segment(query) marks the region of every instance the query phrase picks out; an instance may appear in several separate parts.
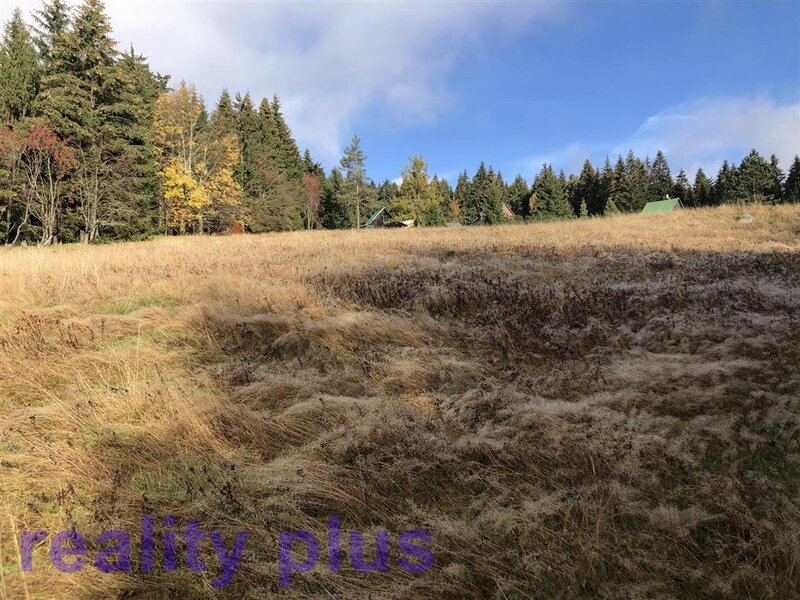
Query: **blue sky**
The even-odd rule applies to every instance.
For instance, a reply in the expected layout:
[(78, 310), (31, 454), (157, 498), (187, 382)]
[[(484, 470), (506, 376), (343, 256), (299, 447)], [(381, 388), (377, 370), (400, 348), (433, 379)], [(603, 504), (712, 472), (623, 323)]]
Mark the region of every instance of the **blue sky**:
[[(212, 105), (222, 88), (249, 90), (257, 98), (279, 94), (290, 126), (301, 144), (330, 169), (354, 132), (361, 135), (370, 175), (377, 180), (397, 178), (410, 154), (423, 154), (433, 171), (453, 180), (463, 168), (473, 172), (482, 159), (510, 177), (520, 172), (530, 179), (545, 160), (569, 171), (577, 170), (587, 155), (596, 161), (631, 147), (643, 156), (663, 148), (675, 173), (682, 166), (692, 174), (699, 165), (714, 171), (723, 158), (739, 160), (752, 146), (767, 154), (776, 152), (785, 165), (800, 149), (800, 2), (669, 2), (387, 3), (162, 2), (108, 0), (115, 37), (124, 48), (133, 43), (158, 71), (195, 83)], [(39, 0), (20, 0), (25, 11), (37, 8)]]
[[(575, 171), (586, 156), (601, 161), (606, 154), (624, 148), (626, 140), (640, 151), (650, 151), (635, 135), (648, 118), (664, 113), (681, 114), (701, 104), (711, 113), (719, 106), (739, 102), (743, 111), (761, 105), (794, 106), (794, 140), (779, 138), (769, 152), (785, 152), (787, 140), (800, 153), (800, 3), (641, 3), (603, 2), (572, 5), (514, 36), (495, 31), (482, 43), (466, 50), (448, 76), (449, 104), (436, 118), (413, 127), (399, 127), (384, 119), (365, 115), (356, 121), (376, 173), (394, 173), (398, 156), (421, 151), (435, 170), (451, 176), (463, 167), (473, 171), (481, 159), (490, 162), (505, 173), (532, 174), (544, 160)], [(704, 157), (713, 165), (729, 150), (728, 158), (737, 159), (759, 140), (743, 131), (736, 141), (726, 139), (717, 153)], [(695, 167), (703, 160), (664, 135), (664, 145), (676, 145), (673, 169)]]

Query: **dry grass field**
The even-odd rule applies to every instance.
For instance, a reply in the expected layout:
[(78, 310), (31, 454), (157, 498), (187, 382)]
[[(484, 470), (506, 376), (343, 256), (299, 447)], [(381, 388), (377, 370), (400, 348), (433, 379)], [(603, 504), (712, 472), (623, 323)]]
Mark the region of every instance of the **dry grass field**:
[[(547, 224), (472, 228), (291, 233), (256, 236), (171, 238), (109, 246), (0, 249), (0, 599), (100, 598), (787, 598), (800, 596), (800, 207), (750, 207), (754, 223), (737, 223), (733, 207)], [(433, 536), (434, 567), (416, 576), (392, 566), (388, 573), (330, 572), (326, 562), (279, 588), (277, 536), (281, 530), (308, 529), (325, 541), (328, 515), (341, 515), (344, 530), (425, 530)], [(252, 533), (233, 583), (221, 591), (210, 587), (214, 572), (136, 572), (136, 535), (142, 514), (173, 515), (232, 536), (241, 529)], [(90, 565), (73, 575), (50, 566), (47, 542), (35, 546), (32, 571), (20, 571), (20, 531), (73, 529), (92, 537), (107, 528), (134, 534), (134, 573), (103, 574)]]

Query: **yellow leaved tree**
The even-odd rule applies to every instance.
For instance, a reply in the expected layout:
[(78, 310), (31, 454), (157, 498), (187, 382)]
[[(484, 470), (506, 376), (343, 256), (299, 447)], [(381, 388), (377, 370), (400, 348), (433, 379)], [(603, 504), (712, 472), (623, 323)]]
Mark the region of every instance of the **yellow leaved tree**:
[(238, 140), (235, 135), (215, 136), (208, 125), (202, 99), (193, 86), (182, 82), (176, 90), (165, 93), (157, 100), (155, 116), (155, 152), (159, 161), (162, 184), (162, 213), (165, 232), (172, 229), (185, 234), (190, 228), (199, 233), (204, 233), (209, 219), (219, 221), (224, 214), (230, 221), (239, 209), (242, 192), (241, 187), (234, 179), (234, 168), (239, 158)]

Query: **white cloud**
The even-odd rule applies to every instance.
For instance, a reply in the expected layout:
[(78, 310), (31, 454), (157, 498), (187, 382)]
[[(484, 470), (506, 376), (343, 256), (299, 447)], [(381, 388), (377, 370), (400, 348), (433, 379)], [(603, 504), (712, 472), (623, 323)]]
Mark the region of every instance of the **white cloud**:
[[(530, 20), (555, 10), (554, 3), (381, 3), (367, 4), (215, 2), (164, 2), (109, 0), (107, 5), (116, 38), (125, 49), (130, 44), (147, 56), (155, 70), (195, 83), (212, 105), (222, 88), (252, 92), (255, 102), (276, 93), (280, 96), (286, 116), (301, 146), (308, 145), (316, 156), (331, 165), (338, 156), (342, 145), (352, 134), (352, 121), (368, 111), (404, 124), (432, 119), (448, 105), (447, 74), (459, 54), (489, 31), (520, 32)], [(24, 10), (39, 8), (39, 0), (21, 0)]]
[(675, 173), (682, 167), (691, 177), (700, 166), (710, 175), (715, 174), (724, 159), (738, 161), (753, 147), (766, 157), (774, 153), (787, 168), (794, 156), (800, 153), (800, 102), (780, 104), (763, 93), (735, 98), (705, 98), (670, 107), (644, 121), (637, 130), (620, 141), (599, 143), (573, 143), (559, 150), (526, 158), (522, 162), (529, 171), (536, 172), (545, 161), (570, 172), (578, 172), (585, 158), (589, 157), (596, 163), (602, 164), (607, 154), (614, 160), (618, 154), (625, 155), (630, 148), (640, 157), (654, 157), (658, 149), (663, 150)]

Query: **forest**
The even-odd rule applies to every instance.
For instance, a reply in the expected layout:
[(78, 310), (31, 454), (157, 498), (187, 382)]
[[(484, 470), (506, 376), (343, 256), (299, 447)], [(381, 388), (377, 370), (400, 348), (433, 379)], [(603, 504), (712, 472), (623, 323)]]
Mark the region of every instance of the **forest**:
[(504, 203), (516, 215), (510, 220), (545, 220), (579, 218), (640, 211), (647, 201), (678, 196), (687, 207), (759, 203), (800, 203), (800, 158), (796, 156), (785, 173), (774, 154), (768, 160), (754, 149), (738, 163), (725, 161), (714, 178), (699, 169), (692, 179), (682, 168), (674, 178), (664, 152), (643, 159), (632, 152), (595, 166), (587, 158), (580, 173), (568, 175), (545, 164), (530, 184), (521, 174), (510, 180), (482, 162), (473, 175), (463, 170), (454, 186), (430, 172), (423, 156), (411, 156), (403, 169), (401, 183), (372, 181), (358, 135), (345, 149), (339, 165), (328, 172), (307, 151), (301, 152), (286, 121), (277, 95), (257, 101), (248, 94), (223, 91), (210, 110), (192, 83), (169, 84), (172, 77), (152, 71), (146, 58), (132, 48), (120, 52), (102, 1), (88, 0), (73, 8), (61, 0), (47, 0), (27, 24), (19, 8), (5, 25), (0, 49), (0, 242), (6, 245), (137, 240), (159, 235), (199, 234), (354, 228), (362, 226), (376, 209), (386, 206), (395, 221), (414, 219), (418, 226), (505, 222)]

